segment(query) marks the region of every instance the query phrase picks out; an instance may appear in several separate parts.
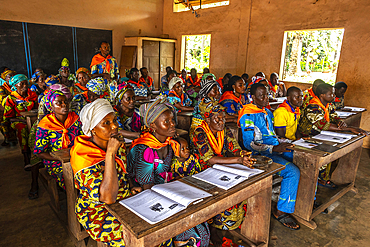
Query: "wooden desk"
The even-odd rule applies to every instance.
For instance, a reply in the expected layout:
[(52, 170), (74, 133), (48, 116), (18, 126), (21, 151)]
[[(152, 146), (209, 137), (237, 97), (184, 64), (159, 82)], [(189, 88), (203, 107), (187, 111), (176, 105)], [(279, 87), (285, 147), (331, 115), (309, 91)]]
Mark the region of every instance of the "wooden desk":
[(364, 111), (360, 112), (357, 112), (357, 113), (345, 118), (341, 118), (348, 126), (359, 127), (360, 127), (361, 120), (362, 116), (362, 114)]
[(37, 110), (30, 110), (32, 111), (24, 112), (19, 113), (24, 117), (26, 118), (28, 130), (30, 131), (34, 122), (37, 120), (38, 114)]
[(187, 111), (187, 112), (182, 111), (177, 114), (177, 120), (178, 122), (177, 127), (180, 128), (178, 129), (189, 130), (191, 125), (193, 114), (191, 111)]
[[(364, 136), (358, 136), (353, 138), (345, 143), (337, 145), (340, 149), (332, 153), (328, 153), (317, 150), (312, 150), (307, 148), (296, 146), (292, 148), (294, 150), (293, 163), (299, 167), (300, 171), (300, 179), (294, 215), (298, 221), (312, 229), (316, 229), (317, 225), (312, 219), (326, 209), (330, 205), (336, 201), (349, 191), (358, 192), (354, 186), (358, 165), (359, 164)], [(319, 168), (338, 159), (338, 165), (331, 177), (331, 181), (340, 186), (335, 192), (335, 194), (320, 206), (313, 211), (314, 200), (316, 185), (318, 180)]]
[(124, 230), (124, 239), (127, 246), (144, 247), (155, 246), (199, 224), (204, 222), (228, 208), (248, 198), (248, 207), (247, 214), (243, 222), (241, 229), (241, 238), (246, 238), (260, 246), (268, 246), (270, 218), (271, 211), (272, 175), (285, 168), (284, 166), (274, 163), (265, 169), (265, 172), (253, 177), (246, 181), (226, 191), (217, 187), (209, 191), (213, 196), (205, 199), (201, 202), (195, 205), (191, 205), (186, 209), (165, 220), (153, 225), (148, 223), (117, 202), (111, 205), (106, 205), (107, 210), (111, 213), (122, 223)]

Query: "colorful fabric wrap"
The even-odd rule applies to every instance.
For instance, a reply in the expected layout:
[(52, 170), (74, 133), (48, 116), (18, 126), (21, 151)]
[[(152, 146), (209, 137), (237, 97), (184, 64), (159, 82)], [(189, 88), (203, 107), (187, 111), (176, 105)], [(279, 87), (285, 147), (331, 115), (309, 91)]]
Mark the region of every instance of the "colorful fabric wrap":
[(21, 82), (21, 81), (25, 81), (25, 79), (28, 83), (28, 79), (27, 76), (26, 76), (22, 74), (18, 74), (14, 76), (9, 80), (9, 86), (10, 86), (12, 91), (15, 91), (16, 89), (15, 85)]
[(64, 67), (69, 67), (69, 60), (67, 58), (63, 58), (62, 63), (61, 61), (61, 66)]
[(173, 137), (167, 137), (166, 141), (163, 143), (160, 142), (155, 136), (148, 132), (144, 132), (139, 138), (134, 140), (131, 145), (130, 148), (131, 149), (134, 147), (139, 144), (143, 144), (148, 146), (153, 149), (159, 149), (169, 145), (171, 146), (176, 156), (179, 156), (180, 152), (180, 144), (176, 141), (171, 138)]
[(295, 117), (300, 116), (300, 108), (298, 107), (297, 106), (293, 112), (291, 105), (287, 102), (287, 101), (286, 99), (283, 103), (278, 106), (278, 108), (281, 107), (286, 109), (287, 111), (292, 113), (296, 115), (297, 116)]
[(69, 100), (72, 99), (72, 95), (68, 87), (63, 84), (53, 84), (55, 85), (51, 85), (50, 88), (52, 90), (56, 90), (62, 92)]
[(324, 111), (325, 112), (324, 117), (328, 123), (329, 121), (330, 123), (330, 117), (328, 109), (330, 104), (329, 102), (325, 107), (317, 96), (314, 96), (309, 102), (309, 104), (315, 104), (321, 107)]
[(222, 150), (224, 145), (225, 133), (225, 131), (224, 130), (220, 131), (217, 131), (217, 139), (214, 135), (206, 122), (207, 121), (202, 121), (202, 122), (198, 127), (202, 128), (205, 132), (207, 136), (209, 143), (213, 150), (217, 155), (221, 155)]
[(110, 55), (106, 56), (108, 57), (103, 57), (100, 53), (98, 54), (96, 54), (92, 59), (92, 61), (90, 65), (90, 68), (95, 65), (97, 65), (105, 61), (106, 61), (106, 69), (108, 73), (109, 73), (111, 69), (110, 64), (108, 60), (109, 59), (113, 57)]
[(264, 107), (262, 109), (258, 107), (252, 103), (246, 105), (244, 105), (242, 109), (239, 112), (238, 121), (237, 121), (239, 125), (241, 117), (245, 114), (249, 114), (262, 113), (262, 112), (266, 114), (267, 116), (267, 112)]
[(93, 102), (88, 104), (83, 107), (80, 113), (80, 119), (82, 123), (82, 130), (86, 136), (91, 136), (91, 130), (96, 127), (99, 122), (107, 115), (110, 113), (114, 113), (114, 110), (110, 103), (105, 99), (98, 99)]
[(218, 82), (214, 80), (203, 80), (201, 83), (201, 90), (199, 92), (200, 99), (202, 99), (206, 97), (207, 97), (208, 94), (215, 85), (219, 86)]
[(134, 91), (133, 87), (131, 85), (127, 84), (122, 88), (120, 90), (116, 95), (116, 96), (114, 100), (114, 105), (119, 105), (125, 93), (129, 90), (130, 90)]
[(97, 77), (97, 78), (92, 79), (86, 84), (86, 88), (87, 88), (92, 92), (93, 92), (99, 96), (104, 94), (106, 90), (106, 84), (105, 80), (101, 77)]
[(200, 114), (202, 115), (203, 119), (212, 117), (213, 115), (223, 111), (225, 111), (225, 107), (224, 107), (221, 105), (216, 101), (211, 100), (206, 103), (205, 101), (205, 104), (199, 104)]
[(1, 77), (4, 81), (5, 80), (7, 75), (11, 73), (16, 73), (16, 72), (11, 70), (7, 70), (2, 73), (1, 72)]
[(80, 67), (76, 72), (76, 78), (80, 72), (82, 72), (86, 74), (91, 78), (91, 74), (89, 69), (82, 67)]
[(181, 85), (183, 82), (181, 78), (177, 77), (173, 77), (170, 81), (168, 85), (169, 90), (173, 90), (172, 89), (176, 84), (180, 82)]
[(216, 81), (216, 78), (214, 74), (210, 73), (205, 73), (207, 74), (203, 74), (202, 78), (200, 79), (205, 80), (208, 78), (206, 77), (212, 76), (214, 81), (215, 79)]
[(149, 103), (141, 105), (139, 109), (140, 115), (143, 119), (143, 122), (147, 128), (150, 128), (150, 124), (154, 122), (161, 114), (167, 110), (171, 110), (172, 112), (174, 111), (172, 105), (168, 103), (166, 103), (166, 98), (158, 98), (157, 100), (151, 103)]
[(50, 112), (51, 112), (51, 110), (52, 102), (59, 96), (66, 96), (60, 91), (55, 90), (51, 90), (45, 95), (44, 100), (44, 105), (46, 109)]
[(64, 70), (70, 71), (69, 67), (67, 66), (61, 66), (58, 71), (60, 72)]
[(31, 78), (32, 82), (36, 83), (40, 77), (44, 75), (41, 71), (38, 71), (34, 73)]
[[(106, 152), (98, 147), (90, 141), (91, 136), (82, 135), (76, 137), (74, 141), (74, 145), (70, 151), (71, 157), (71, 165), (75, 176), (77, 172), (78, 172), (85, 168), (92, 166), (104, 160), (106, 156)], [(122, 160), (116, 155), (115, 160), (121, 167), (126, 174), (126, 169)]]
[(62, 149), (64, 149), (68, 148), (68, 147), (71, 142), (71, 141), (68, 136), (68, 128), (70, 128), (79, 118), (77, 114), (73, 112), (70, 112), (64, 124), (61, 123), (56, 117), (54, 113), (49, 114), (47, 115), (39, 122), (38, 127), (49, 130), (56, 131), (62, 131)]
[(45, 82), (46, 86), (50, 87), (50, 86), (55, 84), (60, 83), (60, 79), (59, 77), (54, 75), (50, 75), (50, 76), (46, 78)]

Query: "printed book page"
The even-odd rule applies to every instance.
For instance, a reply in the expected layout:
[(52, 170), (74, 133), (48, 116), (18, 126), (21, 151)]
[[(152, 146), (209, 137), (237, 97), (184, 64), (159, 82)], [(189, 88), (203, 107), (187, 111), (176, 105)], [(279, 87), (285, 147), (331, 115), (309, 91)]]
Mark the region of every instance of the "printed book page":
[(241, 175), (248, 178), (254, 175), (264, 172), (263, 170), (250, 168), (241, 164), (227, 164), (219, 165), (221, 164), (216, 164), (212, 166), (215, 169), (221, 170), (232, 173), (237, 175)]
[(240, 183), (248, 179), (247, 178), (247, 177), (220, 170), (212, 168), (209, 168), (197, 174), (193, 175), (193, 177), (206, 182), (214, 185), (223, 189), (227, 190)]

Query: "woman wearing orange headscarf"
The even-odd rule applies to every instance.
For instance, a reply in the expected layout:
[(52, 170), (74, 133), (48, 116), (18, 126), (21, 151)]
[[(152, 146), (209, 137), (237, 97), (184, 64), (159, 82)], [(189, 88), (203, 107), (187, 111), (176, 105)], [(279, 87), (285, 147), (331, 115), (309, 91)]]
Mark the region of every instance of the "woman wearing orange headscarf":
[(12, 91), (9, 82), (9, 81), (13, 75), (14, 76), (16, 72), (9, 69), (5, 69), (1, 74), (0, 83), (0, 132), (3, 134), (4, 138), (4, 142), (0, 145), (4, 146), (8, 146), (10, 141), (10, 127), (8, 123), (4, 122), (3, 118), (5, 99), (6, 97), (11, 94)]
[(58, 183), (60, 187), (65, 188), (61, 161), (50, 155), (50, 153), (63, 149), (69, 148), (73, 146), (75, 137), (82, 134), (81, 127), (82, 125), (77, 114), (73, 112), (69, 112), (69, 103), (65, 95), (59, 91), (50, 90), (46, 96), (45, 105), (52, 113), (49, 114), (42, 118), (38, 125), (36, 132), (36, 139), (34, 149), (34, 154), (37, 154), (40, 159), (42, 159), (45, 166), (48, 172)]

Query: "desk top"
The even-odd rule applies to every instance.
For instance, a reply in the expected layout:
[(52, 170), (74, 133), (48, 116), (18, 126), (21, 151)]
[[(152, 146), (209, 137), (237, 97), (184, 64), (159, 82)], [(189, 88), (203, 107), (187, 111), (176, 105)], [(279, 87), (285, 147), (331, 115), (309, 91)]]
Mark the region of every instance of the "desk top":
[(177, 116), (193, 117), (191, 116), (193, 116), (193, 112), (191, 111), (182, 111), (178, 113), (177, 112)]
[[(364, 138), (365, 138), (365, 135), (359, 135), (355, 137), (354, 137), (346, 142), (337, 144), (336, 147), (340, 148), (340, 149), (336, 151), (331, 153), (322, 151), (320, 150), (313, 149), (302, 147), (297, 145), (289, 149), (291, 149), (297, 151), (304, 152), (308, 154), (309, 154), (321, 157), (330, 156), (334, 154), (342, 153), (347, 151), (347, 150), (343, 148), (353, 145)], [(334, 142), (327, 141), (321, 140), (316, 140), (318, 141), (329, 145), (333, 145), (337, 143)], [(314, 140), (315, 140), (313, 136), (312, 138)]]
[(30, 110), (32, 111), (23, 112), (19, 113), (24, 117), (37, 117), (38, 115), (38, 111), (36, 110)]
[[(284, 166), (276, 163), (273, 163), (267, 167), (263, 169), (265, 172), (252, 177), (228, 190), (224, 190), (220, 188), (216, 187), (207, 192), (213, 194), (213, 196), (205, 199), (201, 202), (194, 205), (190, 205), (184, 210), (162, 221), (152, 225), (148, 223), (132, 212), (117, 202), (111, 205), (106, 205), (106, 208), (128, 229), (138, 238), (140, 238), (150, 234), (172, 224), (199, 211), (207, 208), (211, 206), (221, 200), (232, 195), (245, 188), (284, 169)], [(182, 179), (179, 181), (183, 181)]]
[(58, 151), (52, 152), (51, 151), (51, 155), (55, 157), (61, 161), (62, 163), (69, 162), (70, 160), (70, 149), (72, 148), (66, 148), (68, 149), (63, 149)]

